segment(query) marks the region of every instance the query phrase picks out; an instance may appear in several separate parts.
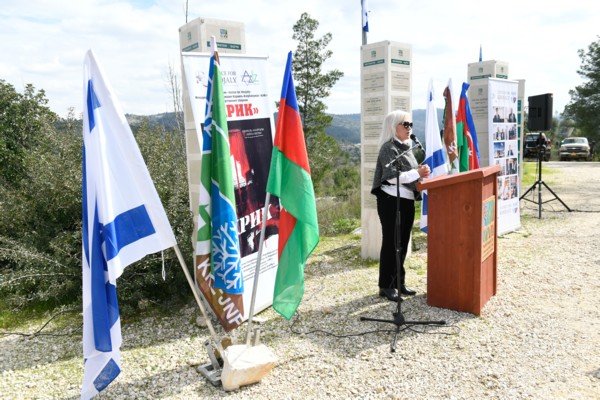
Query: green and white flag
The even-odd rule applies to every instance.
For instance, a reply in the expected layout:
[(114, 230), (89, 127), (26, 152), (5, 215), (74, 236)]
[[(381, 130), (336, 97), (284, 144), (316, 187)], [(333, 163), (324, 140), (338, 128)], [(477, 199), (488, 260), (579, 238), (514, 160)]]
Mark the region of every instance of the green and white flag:
[(203, 132), (202, 149), (201, 178), (196, 255), (200, 265), (210, 263), (214, 280), (214, 287), (233, 294), (241, 294), (244, 290), (238, 232), (235, 197), (233, 184), (228, 131), (219, 58), (213, 39), (210, 62), (209, 79), (207, 90), (205, 119)]

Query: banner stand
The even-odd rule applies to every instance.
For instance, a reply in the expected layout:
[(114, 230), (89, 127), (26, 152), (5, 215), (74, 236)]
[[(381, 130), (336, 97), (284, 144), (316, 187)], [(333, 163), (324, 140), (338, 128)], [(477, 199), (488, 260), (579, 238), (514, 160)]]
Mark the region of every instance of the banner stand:
[[(262, 254), (267, 222), (268, 210), (270, 202), (270, 193), (266, 192), (265, 204), (263, 213), (262, 224), (259, 242), (259, 246), (255, 270), (253, 287), (251, 299), (251, 302), (247, 324), (246, 341), (246, 345), (250, 345), (252, 331), (251, 329), (254, 312), (256, 295), (258, 287), (258, 282), (260, 274), (260, 267), (262, 258)], [(257, 329), (254, 335), (254, 339), (252, 345), (255, 346), (259, 343), (260, 330)]]

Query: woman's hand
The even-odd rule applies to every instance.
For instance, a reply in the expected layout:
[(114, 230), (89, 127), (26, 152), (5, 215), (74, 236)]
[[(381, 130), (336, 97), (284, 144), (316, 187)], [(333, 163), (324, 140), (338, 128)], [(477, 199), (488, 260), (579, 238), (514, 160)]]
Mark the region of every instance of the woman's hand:
[(425, 164), (418, 166), (417, 170), (421, 178), (425, 178), (429, 176), (430, 174), (430, 169), (428, 165)]

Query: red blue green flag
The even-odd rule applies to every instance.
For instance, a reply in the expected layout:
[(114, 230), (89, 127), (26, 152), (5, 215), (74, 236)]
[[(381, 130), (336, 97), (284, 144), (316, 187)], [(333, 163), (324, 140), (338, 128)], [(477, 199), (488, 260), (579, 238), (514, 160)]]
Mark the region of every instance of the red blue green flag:
[(457, 143), (459, 152), (459, 168), (460, 172), (476, 169), (480, 167), (479, 160), (479, 152), (475, 127), (466, 93), (470, 85), (463, 82), (456, 120)]
[(289, 51), (284, 77), (269, 175), (266, 191), (280, 198), (281, 207), (279, 227), (278, 267), (274, 289), (273, 308), (286, 319), (291, 319), (299, 305), (304, 293), (304, 265), (319, 241), (319, 235), (315, 196), (311, 177), (302, 124), (296, 97), (292, 73), (292, 52)]

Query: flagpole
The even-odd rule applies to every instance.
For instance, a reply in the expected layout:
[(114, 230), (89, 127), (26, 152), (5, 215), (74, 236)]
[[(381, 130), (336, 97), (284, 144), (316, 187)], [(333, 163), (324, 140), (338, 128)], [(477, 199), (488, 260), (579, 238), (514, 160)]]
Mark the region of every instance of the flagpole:
[(367, 31), (365, 30), (364, 21), (365, 23), (364, 14), (369, 12), (367, 11), (369, 10), (365, 9), (367, 5), (365, 1), (361, 0), (361, 12), (362, 10), (361, 18), (361, 22), (362, 40), (362, 44), (363, 46), (367, 44)]
[(268, 209), (270, 201), (270, 194), (268, 191), (266, 194), (264, 209), (263, 211), (262, 224), (259, 242), (259, 246), (254, 276), (254, 280), (250, 307), (247, 327), (246, 338), (246, 344), (250, 346), (251, 329), (254, 312), (256, 295), (257, 291), (262, 255), (263, 246), (266, 228), (266, 224), (268, 213)]
[(205, 320), (208, 328), (215, 344), (220, 355), (223, 356), (223, 349), (221, 344), (203, 305), (201, 300), (197, 292), (196, 286), (192, 279), (190, 275), (186, 264), (180, 251), (177, 244), (175, 244), (174, 249), (177, 255), (179, 262), (181, 266), (198, 305)]

